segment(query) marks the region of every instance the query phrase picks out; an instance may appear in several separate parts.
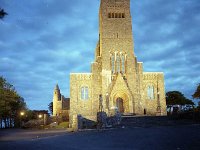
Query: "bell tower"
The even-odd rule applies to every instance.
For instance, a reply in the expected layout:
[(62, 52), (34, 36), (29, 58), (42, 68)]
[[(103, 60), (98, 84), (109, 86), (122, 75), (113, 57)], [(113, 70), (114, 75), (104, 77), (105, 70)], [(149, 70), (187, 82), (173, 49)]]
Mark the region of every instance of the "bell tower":
[[(137, 75), (142, 73), (142, 70), (138, 71), (139, 67), (137, 60), (134, 54), (134, 45), (132, 29), (132, 20), (130, 10), (130, 0), (101, 0), (99, 12), (99, 41), (97, 45), (96, 54), (96, 61), (100, 63), (101, 84), (102, 89), (101, 90), (102, 95), (107, 95), (107, 99), (109, 99), (111, 106), (114, 106), (116, 102), (115, 93), (118, 93), (123, 90), (119, 96), (124, 97), (124, 105), (126, 111), (133, 113), (135, 110), (134, 102), (135, 103), (140, 100), (140, 94), (139, 92), (141, 87), (139, 86), (140, 78), (141, 77)], [(106, 105), (104, 103), (104, 108)], [(135, 94), (137, 91), (137, 95)]]
[[(126, 56), (127, 61), (126, 65), (130, 66), (133, 65), (134, 59), (134, 50), (133, 41), (132, 28), (132, 24), (130, 10), (130, 0), (101, 0), (100, 8), (99, 13), (99, 56), (101, 56), (102, 60), (102, 70), (110, 70), (113, 72), (111, 73), (120, 72), (125, 72), (125, 66), (114, 64), (112, 65), (110, 60), (115, 58), (115, 61), (121, 61), (121, 63), (125, 63), (123, 59), (117, 60), (118, 55), (120, 57), (125, 57), (123, 58), (124, 60)], [(128, 63), (131, 62), (130, 64)]]
[(62, 108), (61, 94), (60, 91), (58, 84), (57, 84), (54, 90), (53, 97), (53, 116), (59, 115), (58, 114), (59, 112)]
[(109, 39), (107, 38), (116, 39), (131, 39), (132, 41), (132, 27), (130, 9), (130, 0), (101, 0), (99, 15), (100, 36), (101, 39)]

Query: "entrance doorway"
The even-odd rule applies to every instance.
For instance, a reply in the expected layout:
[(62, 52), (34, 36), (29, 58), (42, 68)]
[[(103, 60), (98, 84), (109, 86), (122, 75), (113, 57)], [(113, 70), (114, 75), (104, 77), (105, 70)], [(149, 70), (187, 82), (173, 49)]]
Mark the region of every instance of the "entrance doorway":
[(116, 99), (116, 105), (118, 109), (118, 110), (120, 113), (124, 113), (123, 99), (119, 97)]

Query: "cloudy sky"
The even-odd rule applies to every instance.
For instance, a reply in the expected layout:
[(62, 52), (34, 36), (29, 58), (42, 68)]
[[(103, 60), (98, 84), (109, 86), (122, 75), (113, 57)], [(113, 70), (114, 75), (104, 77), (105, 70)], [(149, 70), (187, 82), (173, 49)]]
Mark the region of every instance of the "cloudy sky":
[[(61, 89), (62, 94), (69, 98), (69, 72), (90, 72), (90, 64), (94, 59), (94, 52), (98, 38), (98, 12), (100, 0), (34, 0), (30, 1), (24, 0), (0, 0), (0, 7), (4, 9), (9, 15), (0, 21), (0, 75), (7, 79), (8, 82), (14, 85), (19, 94), (24, 97), (30, 109), (47, 109), (48, 104), (52, 101), (53, 90), (57, 82)], [(200, 5), (199, 0), (131, 0), (131, 9), (135, 47), (135, 53), (139, 61), (144, 62), (144, 71), (163, 71), (165, 74), (165, 79), (166, 91), (177, 90), (182, 92), (186, 96), (190, 98), (200, 80)]]

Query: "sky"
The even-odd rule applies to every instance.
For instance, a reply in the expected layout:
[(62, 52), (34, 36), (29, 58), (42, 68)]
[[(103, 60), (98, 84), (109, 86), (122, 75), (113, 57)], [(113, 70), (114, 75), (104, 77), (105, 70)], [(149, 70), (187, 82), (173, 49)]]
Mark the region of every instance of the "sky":
[[(94, 53), (98, 39), (98, 13), (100, 0), (34, 0), (30, 1), (24, 0), (0, 0), (0, 7), (4, 9), (8, 14), (3, 20), (0, 20), (0, 76), (3, 76), (9, 83), (13, 84), (18, 93), (24, 98), (27, 104), (30, 109), (48, 109), (48, 104), (52, 101), (54, 86), (58, 83), (62, 93), (65, 97), (69, 97), (69, 76), (70, 72), (90, 72), (90, 65), (94, 60)], [(131, 0), (131, 10), (133, 31), (134, 43), (134, 51), (139, 61), (144, 62), (144, 71), (149, 72), (164, 72), (166, 92), (176, 90), (182, 92), (186, 97), (191, 99), (191, 96), (194, 92), (198, 83), (200, 83), (200, 7), (199, 0)]]

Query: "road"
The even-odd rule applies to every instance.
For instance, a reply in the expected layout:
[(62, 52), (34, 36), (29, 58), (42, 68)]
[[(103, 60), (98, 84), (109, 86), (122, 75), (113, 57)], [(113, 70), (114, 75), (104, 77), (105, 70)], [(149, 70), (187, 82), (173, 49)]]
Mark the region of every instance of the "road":
[(68, 133), (65, 131), (61, 131), (57, 133), (53, 134), (49, 134), (48, 132), (42, 136), (39, 130), (37, 134), (41, 136), (37, 138), (32, 138), (32, 136), (25, 137), (23, 133), (21, 136), (25, 138), (17, 138), (17, 137), (9, 139), (8, 137), (11, 136), (12, 138), (12, 134), (6, 135), (1, 136), (0, 143), (0, 150), (13, 150), (17, 149), (22, 150), (66, 150), (147, 150), (195, 150), (200, 150), (200, 125), (179, 125), (177, 126), (163, 126), (159, 127), (137, 128), (129, 128), (113, 129), (98, 131), (94, 130), (90, 131), (72, 132)]

